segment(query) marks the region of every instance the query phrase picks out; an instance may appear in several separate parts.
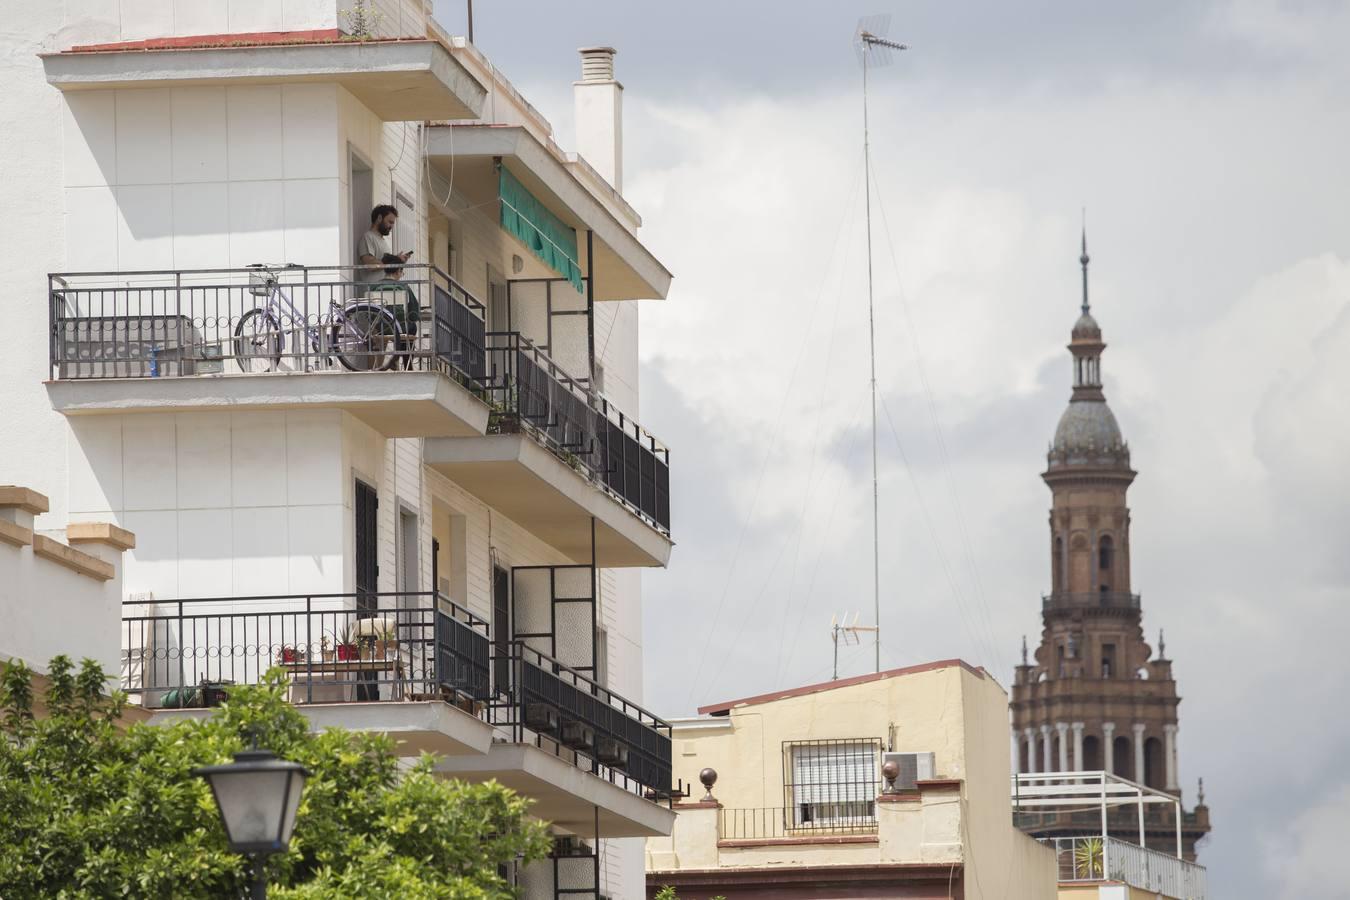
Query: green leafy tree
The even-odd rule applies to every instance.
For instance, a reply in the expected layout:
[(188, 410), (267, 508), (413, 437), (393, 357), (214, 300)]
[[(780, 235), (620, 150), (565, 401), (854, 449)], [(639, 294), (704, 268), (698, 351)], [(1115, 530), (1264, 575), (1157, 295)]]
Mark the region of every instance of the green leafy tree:
[(311, 735), (301, 714), (286, 701), (286, 677), (275, 669), (259, 685), (232, 687), (228, 702), (211, 718), (163, 727), (122, 723), (124, 696), (105, 693), (107, 678), (96, 663), (87, 659), (77, 670), (68, 658), (51, 660), (44, 715), (38, 715), (31, 671), (21, 662), (8, 663), (0, 677), (0, 728), (0, 821), (0, 897), (109, 898), (213, 898), (246, 896), (248, 862), (229, 851), (210, 788), (191, 771), (199, 766), (226, 762), (252, 741), (310, 769), (290, 850), (270, 859), (270, 896), (284, 900), (361, 897), (418, 900), (509, 898), (515, 894), (498, 873), (501, 863), (541, 859), (550, 849), (546, 826), (527, 818), (528, 801), (497, 783), (471, 785), (436, 777), (430, 756), (402, 769), (388, 736), (334, 729)]

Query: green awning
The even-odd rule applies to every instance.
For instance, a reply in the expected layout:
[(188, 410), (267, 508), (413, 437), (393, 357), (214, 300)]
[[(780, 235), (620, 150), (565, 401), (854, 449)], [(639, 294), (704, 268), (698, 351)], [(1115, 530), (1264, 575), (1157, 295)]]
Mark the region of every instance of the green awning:
[(499, 169), (500, 224), (503, 229), (517, 238), (528, 247), (535, 256), (570, 283), (579, 293), (583, 292), (581, 271), (578, 263), (577, 232), (552, 213), (516, 179), (503, 164)]

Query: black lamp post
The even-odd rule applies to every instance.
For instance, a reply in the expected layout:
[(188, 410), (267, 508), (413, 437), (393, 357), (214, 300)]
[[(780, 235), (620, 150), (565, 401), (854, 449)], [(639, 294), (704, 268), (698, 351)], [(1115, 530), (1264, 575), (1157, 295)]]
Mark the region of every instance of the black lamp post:
[(233, 763), (197, 768), (193, 772), (208, 782), (215, 797), (230, 846), (233, 851), (250, 857), (253, 870), (252, 899), (263, 900), (267, 896), (264, 869), (266, 856), (286, 850), (290, 842), (301, 797), (309, 771), (301, 765), (281, 759), (267, 750), (252, 749), (236, 753)]

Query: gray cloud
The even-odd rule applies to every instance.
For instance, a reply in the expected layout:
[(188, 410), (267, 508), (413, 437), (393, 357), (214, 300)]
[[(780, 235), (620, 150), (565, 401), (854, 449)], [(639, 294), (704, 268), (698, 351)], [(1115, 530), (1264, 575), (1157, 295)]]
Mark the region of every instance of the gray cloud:
[[(1213, 896), (1328, 897), (1344, 895), (1345, 867), (1325, 838), (1350, 822), (1350, 722), (1340, 715), (1350, 674), (1343, 636), (1350, 632), (1350, 399), (1350, 180), (1345, 179), (1350, 28), (1344, 4), (1239, 0), (1208, 4), (955, 4), (894, 7), (896, 33), (917, 49), (878, 77), (873, 109), (877, 195), (889, 221), (878, 229), (877, 301), (881, 389), (906, 451), (907, 469), (881, 421), (883, 665), (961, 655), (1008, 678), (1021, 634), (1039, 635), (1038, 596), (1048, 581), (1043, 453), (1068, 393), (1067, 338), (1078, 302), (1077, 209), (1088, 205), (1095, 310), (1106, 334), (1106, 390), (1142, 473), (1132, 490), (1134, 575), (1150, 635), (1165, 626), (1182, 696), (1181, 764), (1186, 785), (1204, 775), (1217, 832), (1204, 852)], [(646, 219), (643, 237), (677, 274), (670, 301), (643, 307), (643, 422), (673, 447), (676, 549), (670, 570), (644, 574), (648, 702), (674, 716), (703, 703), (828, 677), (830, 615), (871, 608), (871, 511), (856, 73), (846, 37), (868, 4), (602, 4), (564, 8), (543, 4), (478, 4), (480, 42), (568, 139), (575, 45), (614, 42), (627, 94), (628, 196)], [(868, 670), (871, 647), (841, 653), (842, 673)], [(920, 357), (947, 448), (945, 464), (919, 368)]]

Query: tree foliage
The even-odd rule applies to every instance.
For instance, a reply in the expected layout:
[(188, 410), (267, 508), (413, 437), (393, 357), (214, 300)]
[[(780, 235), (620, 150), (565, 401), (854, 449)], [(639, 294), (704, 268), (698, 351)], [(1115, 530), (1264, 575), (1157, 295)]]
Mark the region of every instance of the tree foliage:
[(199, 766), (226, 762), (252, 742), (311, 769), (290, 849), (269, 862), (270, 896), (282, 900), (364, 897), (415, 900), (512, 898), (513, 892), (497, 872), (503, 862), (540, 859), (548, 852), (547, 827), (526, 817), (528, 801), (496, 783), (471, 785), (436, 777), (430, 756), (402, 768), (386, 735), (332, 729), (311, 735), (301, 714), (286, 701), (285, 675), (274, 669), (260, 685), (232, 687), (228, 702), (211, 718), (165, 726), (123, 725), (124, 696), (105, 694), (106, 676), (91, 659), (77, 669), (67, 658), (51, 660), (44, 715), (37, 715), (32, 673), (21, 661), (7, 664), (0, 678), (0, 705), (6, 739), (0, 745), (0, 897), (109, 898), (212, 898), (245, 896), (248, 879), (247, 861), (229, 851), (210, 788), (191, 771)]

